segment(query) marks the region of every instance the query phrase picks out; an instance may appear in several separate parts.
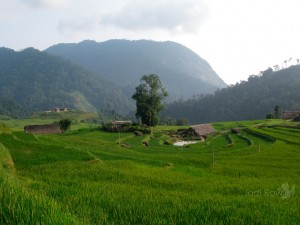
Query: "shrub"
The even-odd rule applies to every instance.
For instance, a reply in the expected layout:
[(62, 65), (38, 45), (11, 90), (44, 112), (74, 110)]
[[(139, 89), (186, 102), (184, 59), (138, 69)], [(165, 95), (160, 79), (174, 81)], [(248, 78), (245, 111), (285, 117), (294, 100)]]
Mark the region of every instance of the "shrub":
[(299, 122), (300, 120), (300, 115), (296, 116), (293, 120), (295, 122)]
[(58, 123), (60, 127), (60, 129), (63, 131), (61, 132), (65, 132), (70, 129), (71, 125), (71, 120), (67, 119), (63, 119), (58, 122)]

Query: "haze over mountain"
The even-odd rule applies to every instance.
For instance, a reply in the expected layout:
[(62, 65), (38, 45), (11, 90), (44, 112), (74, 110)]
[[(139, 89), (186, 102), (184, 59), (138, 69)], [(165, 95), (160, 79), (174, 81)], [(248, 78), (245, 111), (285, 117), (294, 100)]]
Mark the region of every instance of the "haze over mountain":
[(185, 118), (189, 119), (191, 123), (201, 123), (219, 121), (246, 120), (255, 119), (264, 119), (267, 113), (272, 113), (276, 105), (278, 105), (282, 111), (300, 111), (300, 65), (295, 65), (278, 71), (274, 71), (270, 68), (262, 73), (261, 75), (253, 75), (248, 78), (248, 81), (243, 81), (239, 83), (215, 92), (214, 94), (204, 95), (196, 99), (192, 99), (187, 101), (178, 101), (168, 105), (162, 114), (165, 116), (176, 118)]
[(0, 48), (0, 94), (1, 98), (0, 107), (0, 113), (10, 114), (15, 116), (25, 114), (22, 112), (32, 112), (52, 109), (54, 107), (65, 107), (89, 111), (96, 111), (102, 109), (113, 109), (119, 113), (125, 113), (133, 109), (134, 105), (131, 99), (127, 98), (123, 92), (121, 87), (70, 62), (60, 57), (51, 55), (45, 52), (41, 52), (31, 47), (20, 52), (5, 48)]
[(63, 57), (97, 74), (126, 88), (128, 97), (132, 95), (134, 88), (139, 82), (142, 75), (154, 73), (158, 75), (169, 94), (171, 100), (182, 98), (186, 99), (198, 94), (211, 93), (217, 89), (227, 86), (224, 82), (214, 71), (208, 63), (195, 53), (189, 49), (181, 45), (174, 42), (159, 42), (144, 40), (135, 41), (121, 40), (112, 40), (98, 43), (94, 41), (84, 41), (77, 44), (57, 44), (45, 50), (46, 52)]

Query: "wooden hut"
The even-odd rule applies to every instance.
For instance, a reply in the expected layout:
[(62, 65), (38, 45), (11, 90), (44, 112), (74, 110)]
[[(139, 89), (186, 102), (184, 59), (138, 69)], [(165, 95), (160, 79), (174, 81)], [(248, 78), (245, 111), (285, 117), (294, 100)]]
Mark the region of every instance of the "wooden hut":
[(185, 130), (182, 132), (182, 136), (185, 138), (190, 138), (195, 139), (193, 138), (199, 139), (203, 139), (207, 138), (207, 136), (215, 132), (217, 132), (216, 131), (211, 124), (201, 124), (199, 125), (194, 125), (189, 128), (190, 129)]
[(300, 112), (298, 111), (286, 111), (282, 113), (282, 119), (288, 120), (289, 119), (293, 119), (297, 117), (298, 116), (300, 116)]

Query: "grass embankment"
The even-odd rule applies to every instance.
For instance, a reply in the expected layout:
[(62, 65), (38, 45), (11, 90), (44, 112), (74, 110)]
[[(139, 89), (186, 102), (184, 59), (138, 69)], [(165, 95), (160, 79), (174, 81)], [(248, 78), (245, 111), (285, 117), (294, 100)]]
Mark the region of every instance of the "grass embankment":
[[(26, 188), (22, 179), (18, 176), (17, 176), (14, 163), (8, 150), (1, 142), (0, 144), (0, 224), (80, 224), (80, 221), (75, 218), (67, 211), (53, 200), (40, 193), (32, 191)], [(11, 132), (6, 127), (2, 125), (0, 130), (1, 136), (11, 136)]]
[(44, 112), (33, 114), (31, 117), (22, 119), (13, 119), (6, 116), (4, 116), (0, 115), (0, 122), (2, 121), (4, 123), (9, 127), (16, 131), (22, 131), (24, 130), (24, 126), (29, 125), (35, 125), (50, 124), (54, 122), (57, 122), (62, 119), (68, 119), (72, 121), (72, 125), (70, 129), (75, 130), (82, 128), (91, 127), (98, 127), (99, 125), (99, 115), (96, 113), (76, 111), (68, 111), (66, 112), (49, 112), (51, 113)]
[[(1, 207), (11, 208), (11, 213), (7, 210), (1, 215), (11, 224), (17, 224), (15, 214), (19, 220), (24, 217), (23, 224), (39, 223), (38, 219), (29, 221), (32, 214), (51, 224), (51, 219), (69, 224), (229, 224), (297, 224), (300, 220), (300, 201), (298, 188), (300, 184), (300, 161), (299, 146), (295, 140), (300, 138), (300, 133), (293, 132), (292, 128), (264, 128), (258, 129), (252, 128), (253, 124), (262, 124), (262, 121), (248, 122), (221, 123), (214, 125), (225, 133), (210, 138), (205, 142), (183, 147), (165, 145), (165, 137), (157, 128), (151, 136), (136, 137), (131, 134), (108, 133), (95, 129), (83, 129), (57, 135), (42, 135), (36, 136), (18, 131), (0, 135), (0, 140), (8, 154), (9, 150), (14, 163), (14, 171), (9, 172), (14, 189), (1, 186), (2, 195), (25, 197), (24, 201), (17, 201), (13, 204), (2, 200)], [(234, 133), (227, 136), (226, 130), (237, 125), (255, 129), (255, 133), (243, 131), (238, 135)], [(214, 148), (215, 165), (212, 169), (212, 148)], [(265, 132), (277, 141), (269, 141)], [(146, 140), (150, 143), (148, 147), (141, 143)], [(118, 145), (119, 139), (124, 145)], [(20, 193), (15, 195), (15, 189)], [(285, 132), (276, 132), (283, 129)]]

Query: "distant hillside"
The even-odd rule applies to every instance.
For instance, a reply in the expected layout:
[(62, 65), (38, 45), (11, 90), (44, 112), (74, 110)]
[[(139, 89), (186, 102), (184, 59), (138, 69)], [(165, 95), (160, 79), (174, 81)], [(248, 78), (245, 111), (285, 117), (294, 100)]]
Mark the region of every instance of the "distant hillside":
[(54, 107), (65, 107), (90, 111), (96, 111), (102, 109), (113, 109), (119, 113), (126, 113), (134, 107), (132, 100), (126, 98), (120, 87), (90, 72), (59, 57), (50, 55), (31, 48), (26, 49), (20, 52), (16, 52), (10, 49), (4, 48), (0, 48), (0, 97), (5, 98), (5, 102), (1, 100), (0, 109), (0, 113), (10, 114), (14, 116), (23, 114), (19, 112), (21, 107), (23, 112), (33, 112), (37, 111), (48, 110)]
[(267, 70), (260, 76), (250, 76), (248, 80), (218, 91), (213, 94), (202, 96), (196, 99), (185, 101), (178, 101), (168, 105), (162, 114), (165, 116), (170, 116), (176, 118), (188, 118), (191, 123), (197, 123), (217, 121), (243, 120), (256, 119), (263, 119), (268, 112), (273, 112), (275, 105), (279, 105), (282, 110), (291, 110), (300, 111), (300, 66), (292, 66), (288, 68), (275, 72), (270, 68)]
[(4, 117), (2, 116), (5, 115), (7, 116), (3, 116), (8, 118), (7, 115), (8, 115), (14, 118), (20, 117), (28, 115), (28, 109), (24, 108), (23, 108), (14, 101), (12, 99), (6, 98), (2, 96), (0, 96), (0, 117)]
[(227, 86), (214, 71), (208, 63), (188, 48), (174, 42), (158, 42), (143, 40), (136, 41), (120, 40), (111, 40), (104, 42), (98, 43), (94, 41), (84, 41), (78, 44), (59, 44), (53, 46), (44, 51), (49, 53), (61, 56), (96, 73), (101, 75), (114, 82), (127, 88), (127, 95), (130, 97), (133, 93), (134, 86), (138, 84), (142, 75), (153, 73), (158, 74), (163, 84), (169, 93), (171, 99), (188, 98), (201, 93), (211, 93), (217, 89)]

